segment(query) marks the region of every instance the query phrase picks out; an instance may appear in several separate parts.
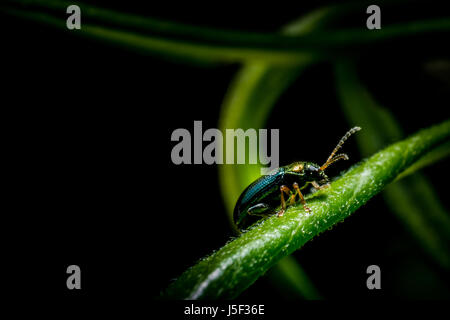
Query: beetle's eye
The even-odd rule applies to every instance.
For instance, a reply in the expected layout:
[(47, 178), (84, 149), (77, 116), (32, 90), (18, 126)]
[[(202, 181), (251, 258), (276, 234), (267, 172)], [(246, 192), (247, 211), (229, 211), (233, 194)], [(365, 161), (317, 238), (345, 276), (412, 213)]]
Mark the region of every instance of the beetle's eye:
[(295, 166), (294, 166), (292, 170), (295, 172), (301, 172), (303, 170), (304, 166), (303, 164), (299, 164)]

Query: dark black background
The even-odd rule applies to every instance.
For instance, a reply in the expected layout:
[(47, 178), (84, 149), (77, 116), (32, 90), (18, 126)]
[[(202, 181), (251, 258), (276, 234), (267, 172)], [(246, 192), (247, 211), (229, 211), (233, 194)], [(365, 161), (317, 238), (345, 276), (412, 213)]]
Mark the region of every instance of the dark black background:
[[(109, 297), (155, 297), (176, 277), (198, 259), (223, 245), (232, 234), (219, 190), (216, 167), (203, 165), (175, 166), (170, 162), (171, 134), (175, 128), (186, 128), (192, 132), (194, 120), (202, 120), (204, 129), (217, 126), (221, 102), (238, 65), (202, 67), (174, 63), (78, 37), (76, 31), (58, 30), (2, 15), (0, 28), (3, 35), (2, 62), (2, 102), (6, 132), (3, 139), (8, 147), (6, 172), (13, 178), (8, 183), (6, 197), (12, 202), (8, 211), (6, 247), (14, 256), (5, 263), (14, 271), (10, 277), (19, 293), (41, 296), (95, 299)], [(325, 298), (335, 299), (410, 297), (429, 298), (441, 294), (448, 295), (448, 286), (441, 292), (426, 292), (434, 274), (449, 278), (429, 258), (386, 206), (381, 197), (376, 197), (344, 223), (316, 238), (295, 255)], [(390, 44), (361, 52), (358, 63), (361, 78), (381, 104), (391, 109), (407, 134), (448, 118), (449, 86), (424, 70), (424, 63), (434, 58), (449, 58), (440, 39), (430, 39), (430, 46), (408, 51)], [(349, 126), (340, 111), (336, 96), (331, 64), (320, 64), (309, 69), (281, 98), (267, 127), (281, 129), (281, 165), (300, 159), (322, 161)], [(99, 5), (107, 5), (124, 11), (207, 26), (259, 31), (275, 30), (315, 6), (300, 4), (289, 7), (261, 7), (257, 10), (228, 6), (158, 8), (138, 2), (127, 2), (126, 6), (99, 1)], [(289, 298), (263, 277), (242, 295), (242, 299), (262, 299), (272, 300)], [(447, 168), (444, 162), (424, 170), (447, 208), (446, 187)], [(383, 289), (379, 292), (367, 291), (365, 268), (371, 264), (379, 264), (383, 272)], [(66, 267), (71, 264), (80, 265), (82, 272), (82, 290), (78, 292), (66, 290)], [(345, 147), (353, 163), (360, 159), (355, 142), (351, 140)], [(412, 266), (425, 275), (423, 279), (403, 276)], [(397, 15), (386, 12), (386, 20), (405, 19), (398, 10)], [(365, 12), (350, 22), (365, 24)], [(404, 280), (409, 282), (410, 291), (404, 292)], [(290, 138), (301, 136), (300, 146)], [(331, 174), (346, 168), (342, 163)]]

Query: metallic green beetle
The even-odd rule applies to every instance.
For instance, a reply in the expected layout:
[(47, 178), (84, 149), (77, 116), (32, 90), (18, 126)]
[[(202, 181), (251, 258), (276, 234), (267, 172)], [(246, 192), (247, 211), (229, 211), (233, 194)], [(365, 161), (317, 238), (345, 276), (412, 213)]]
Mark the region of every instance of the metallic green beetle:
[[(273, 214), (280, 203), (281, 198), (281, 208), (277, 213), (278, 216), (283, 216), (287, 206), (295, 203), (297, 193), (304, 207), (305, 211), (309, 214), (311, 211), (306, 202), (301, 191), (310, 183), (315, 189), (321, 189), (327, 187), (329, 180), (324, 171), (329, 165), (340, 159), (348, 160), (347, 154), (340, 154), (336, 155), (336, 153), (350, 136), (361, 129), (360, 127), (354, 127), (343, 136), (325, 163), (321, 166), (311, 162), (295, 162), (289, 165), (276, 169), (270, 174), (261, 176), (244, 190), (240, 196), (235, 206), (233, 216), (234, 221), (239, 230), (245, 229), (261, 217)], [(292, 186), (294, 190), (293, 192), (287, 185)], [(286, 202), (285, 194), (289, 197)]]

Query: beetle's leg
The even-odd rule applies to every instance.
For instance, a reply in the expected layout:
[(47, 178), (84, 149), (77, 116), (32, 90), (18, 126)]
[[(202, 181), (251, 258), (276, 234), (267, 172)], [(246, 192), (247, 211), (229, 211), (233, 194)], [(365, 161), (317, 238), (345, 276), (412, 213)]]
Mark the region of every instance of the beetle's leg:
[(291, 191), (287, 186), (283, 185), (280, 187), (281, 197), (281, 209), (277, 214), (279, 217), (283, 215), (286, 209), (286, 203), (284, 197), (284, 193), (288, 194), (289, 196)]
[(329, 187), (329, 185), (327, 184), (325, 184), (321, 186), (315, 181), (312, 181), (311, 183), (315, 189), (319, 190), (324, 189)]
[(311, 211), (311, 210), (307, 205), (305, 200), (302, 194), (298, 185), (298, 183), (294, 183), (293, 186), (293, 187), (299, 195), (301, 201), (304, 208), (306, 212), (310, 213)]
[(296, 195), (295, 193), (291, 193), (291, 196), (289, 198), (289, 205), (293, 205), (295, 203), (295, 199)]

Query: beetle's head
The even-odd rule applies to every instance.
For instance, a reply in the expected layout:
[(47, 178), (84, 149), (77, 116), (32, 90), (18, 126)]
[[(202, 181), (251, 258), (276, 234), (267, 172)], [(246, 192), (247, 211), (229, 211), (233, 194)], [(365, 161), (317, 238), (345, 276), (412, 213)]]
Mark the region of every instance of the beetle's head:
[(321, 184), (324, 183), (328, 183), (329, 181), (328, 177), (327, 176), (324, 171), (320, 169), (320, 166), (314, 163), (310, 162), (306, 162), (304, 166), (305, 175), (306, 181), (315, 181)]
[(319, 183), (327, 183), (329, 180), (327, 176), (324, 171), (320, 169), (320, 166), (314, 163), (310, 162), (296, 162), (288, 166), (288, 171), (292, 174), (303, 177), (304, 181), (315, 181)]

